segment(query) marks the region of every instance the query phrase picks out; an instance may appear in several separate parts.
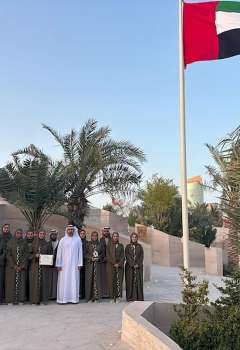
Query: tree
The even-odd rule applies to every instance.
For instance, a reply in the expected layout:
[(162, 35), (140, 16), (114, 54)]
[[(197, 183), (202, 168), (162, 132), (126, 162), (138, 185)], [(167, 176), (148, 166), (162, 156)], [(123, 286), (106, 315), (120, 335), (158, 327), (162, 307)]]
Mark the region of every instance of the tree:
[[(138, 187), (142, 177), (141, 169), (141, 165), (145, 160), (145, 156), (142, 150), (138, 148), (126, 141), (115, 141), (110, 136), (110, 129), (107, 127), (98, 128), (96, 120), (88, 120), (78, 132), (72, 129), (68, 134), (62, 136), (55, 130), (46, 125), (42, 125), (44, 129), (48, 130), (63, 150), (63, 159), (64, 173), (66, 181), (64, 192), (68, 210), (67, 217), (79, 227), (83, 225), (84, 219), (87, 214), (89, 207), (89, 200), (92, 196), (97, 194), (106, 193), (113, 197), (117, 197), (121, 194), (126, 196)], [(20, 151), (20, 153), (29, 154), (29, 148)]]
[(169, 213), (169, 221), (168, 226), (166, 230), (167, 233), (175, 236), (180, 237), (182, 236), (182, 200), (180, 195), (176, 195), (178, 196), (175, 196), (174, 201)]
[(216, 210), (209, 209), (207, 204), (197, 204), (189, 210), (189, 231), (190, 239), (199, 243), (203, 244), (209, 248), (214, 240), (215, 240), (217, 231), (214, 227), (219, 221), (220, 213)]
[(129, 213), (128, 218), (128, 222), (129, 226), (134, 227), (136, 223), (138, 224), (149, 225), (147, 224), (151, 225), (152, 223), (147, 222), (145, 217), (144, 208), (143, 204), (141, 204), (133, 206)]
[(62, 170), (62, 162), (52, 162), (47, 158), (38, 153), (36, 158), (36, 149), (32, 147), (31, 152), (34, 157), (28, 157), (22, 160), (16, 155), (13, 156), (13, 161), (6, 165), (6, 167), (0, 169), (0, 192), (3, 197), (20, 209), (30, 227), (34, 232), (38, 232), (43, 226), (47, 219), (53, 214), (57, 212), (64, 203), (64, 190), (65, 182)]
[(210, 145), (207, 146), (216, 164), (216, 167), (211, 166), (207, 166), (207, 169), (211, 178), (211, 185), (210, 187), (219, 192), (219, 197), (221, 201), (221, 206), (223, 211), (229, 219), (230, 223), (230, 227), (228, 239), (228, 254), (229, 264), (232, 269), (239, 269), (239, 243), (240, 221), (240, 126), (236, 130), (225, 138), (214, 147)]
[(181, 198), (178, 194), (177, 187), (173, 184), (172, 180), (154, 175), (151, 180), (147, 182), (145, 188), (139, 191), (137, 199), (139, 203), (137, 205), (133, 206), (129, 213), (129, 225), (133, 226), (137, 223), (147, 225), (153, 225), (154, 227), (163, 231), (177, 236), (181, 234)]
[(104, 205), (102, 209), (108, 211), (112, 213), (117, 214), (117, 210), (112, 206), (114, 205), (107, 203), (109, 204)]
[(145, 217), (147, 222), (150, 222), (157, 228), (164, 231), (168, 225), (169, 215), (169, 209), (173, 206), (175, 198), (177, 194), (177, 187), (174, 185), (172, 180), (161, 177), (154, 175), (151, 180), (147, 182), (146, 188), (141, 192), (141, 197), (143, 202)]

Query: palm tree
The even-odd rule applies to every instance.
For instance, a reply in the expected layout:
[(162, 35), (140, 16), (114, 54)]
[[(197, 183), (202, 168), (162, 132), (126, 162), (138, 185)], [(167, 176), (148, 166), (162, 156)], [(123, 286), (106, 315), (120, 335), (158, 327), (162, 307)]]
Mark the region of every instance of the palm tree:
[(13, 155), (13, 161), (9, 163), (3, 168), (0, 169), (0, 192), (3, 197), (20, 209), (30, 227), (34, 232), (38, 232), (43, 226), (47, 219), (59, 209), (64, 203), (64, 179), (62, 169), (63, 167), (61, 162), (52, 162), (44, 156), (41, 156), (39, 152), (34, 147), (30, 147), (29, 151), (32, 155), (21, 159), (18, 155)]
[[(142, 150), (138, 148), (126, 141), (115, 141), (110, 136), (110, 129), (107, 127), (98, 128), (96, 120), (88, 120), (78, 133), (72, 129), (69, 134), (62, 136), (55, 130), (46, 125), (42, 125), (44, 129), (48, 130), (61, 147), (63, 152), (64, 175), (66, 180), (64, 191), (68, 210), (67, 217), (80, 227), (83, 225), (84, 219), (88, 212), (89, 206), (89, 199), (96, 194), (108, 193), (111, 197), (117, 197), (121, 195), (126, 196), (137, 188), (142, 178), (141, 167), (141, 163), (145, 161), (145, 156)], [(29, 148), (28, 148), (18, 152), (29, 154)]]
[(240, 221), (240, 126), (233, 132), (224, 139), (215, 147), (208, 145), (207, 146), (217, 166), (217, 167), (208, 166), (207, 168), (212, 181), (212, 188), (220, 192), (221, 208), (229, 218), (231, 227), (230, 226), (228, 241), (228, 248), (229, 264), (234, 269), (239, 269), (239, 243)]

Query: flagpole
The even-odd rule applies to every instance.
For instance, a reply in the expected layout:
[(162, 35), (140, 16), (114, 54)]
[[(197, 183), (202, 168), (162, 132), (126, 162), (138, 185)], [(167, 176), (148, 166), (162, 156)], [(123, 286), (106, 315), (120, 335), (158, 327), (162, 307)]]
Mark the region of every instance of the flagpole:
[(183, 33), (183, 1), (179, 0), (179, 105), (180, 127), (180, 166), (181, 184), (182, 206), (182, 225), (183, 235), (182, 239), (183, 247), (183, 262), (184, 268), (189, 269), (189, 238), (188, 215), (187, 187), (187, 172), (186, 149), (186, 133), (185, 110), (185, 76), (184, 69), (185, 71), (184, 60), (184, 56)]

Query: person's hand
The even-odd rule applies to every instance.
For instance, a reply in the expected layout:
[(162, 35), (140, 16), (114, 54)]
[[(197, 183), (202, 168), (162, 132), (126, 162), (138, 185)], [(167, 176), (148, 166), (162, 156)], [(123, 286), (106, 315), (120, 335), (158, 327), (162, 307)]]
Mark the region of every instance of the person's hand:
[(57, 267), (58, 272), (62, 271), (62, 267)]
[(114, 264), (114, 267), (117, 268), (119, 267), (119, 264)]

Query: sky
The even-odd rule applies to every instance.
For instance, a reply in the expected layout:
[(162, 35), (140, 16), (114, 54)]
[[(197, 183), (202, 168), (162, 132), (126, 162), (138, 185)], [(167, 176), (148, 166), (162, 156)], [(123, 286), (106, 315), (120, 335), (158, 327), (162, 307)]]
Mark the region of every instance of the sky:
[[(0, 40), (1, 44), (0, 67), (0, 166), (4, 166), (10, 158), (11, 153), (18, 149), (33, 143), (55, 158), (61, 157), (61, 152), (48, 132), (41, 128), (41, 123), (47, 124), (62, 133), (66, 133), (72, 128), (78, 129), (90, 118), (96, 119), (100, 126), (110, 126), (113, 137), (119, 140), (125, 139), (142, 148), (146, 154), (148, 160), (143, 166), (144, 182), (156, 173), (172, 179), (179, 186), (179, 128), (178, 105), (178, 0), (120, 0), (43, 0), (39, 1), (25, 0), (1, 1), (0, 22)], [(215, 145), (219, 140), (238, 126), (240, 119), (239, 107), (240, 83), (240, 56), (225, 60), (196, 63), (187, 67), (186, 74), (187, 159), (188, 163), (188, 176), (202, 175), (207, 180), (205, 166), (212, 163), (205, 143)], [(108, 199), (100, 197), (94, 199), (93, 204), (100, 206)], [(207, 194), (206, 199), (213, 200), (213, 194)]]

